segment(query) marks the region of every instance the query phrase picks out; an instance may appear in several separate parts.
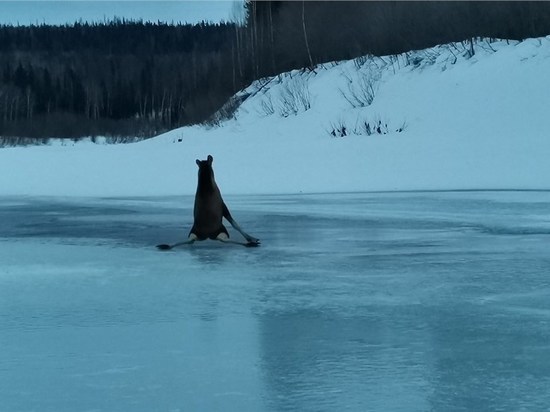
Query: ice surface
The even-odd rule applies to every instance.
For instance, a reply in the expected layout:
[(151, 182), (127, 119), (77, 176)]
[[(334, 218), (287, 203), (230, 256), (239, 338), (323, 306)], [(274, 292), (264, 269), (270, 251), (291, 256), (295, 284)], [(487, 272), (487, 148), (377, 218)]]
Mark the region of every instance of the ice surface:
[(550, 192), (413, 192), (358, 194), (226, 197), (229, 208), (244, 229), (263, 240), (260, 248), (250, 249), (208, 241), (170, 252), (158, 252), (153, 245), (185, 239), (191, 223), (192, 197), (75, 199), (49, 198), (2, 198), (0, 202), (0, 411), (309, 411), (542, 410), (550, 404), (550, 259), (547, 252), (550, 235)]

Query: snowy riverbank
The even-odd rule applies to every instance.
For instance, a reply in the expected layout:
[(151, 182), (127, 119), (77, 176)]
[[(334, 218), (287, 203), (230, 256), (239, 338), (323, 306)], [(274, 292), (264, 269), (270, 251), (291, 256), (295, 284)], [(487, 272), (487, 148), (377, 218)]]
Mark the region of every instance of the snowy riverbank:
[[(0, 195), (106, 196), (194, 194), (196, 180), (195, 160), (212, 153), (218, 182), (223, 192), (229, 194), (338, 192), (380, 190), (447, 189), (548, 189), (550, 142), (548, 131), (547, 111), (550, 104), (550, 37), (519, 42), (478, 42), (475, 56), (469, 57), (462, 45), (446, 45), (395, 57), (373, 58), (324, 65), (309, 73), (296, 72), (252, 85), (246, 92), (251, 94), (237, 112), (236, 117), (216, 128), (192, 127), (178, 129), (144, 142), (122, 145), (96, 145), (91, 143), (0, 149)], [(372, 104), (359, 108), (361, 95), (367, 87), (375, 91)], [(347, 136), (339, 137), (345, 126)], [(375, 131), (380, 124), (382, 135)]]

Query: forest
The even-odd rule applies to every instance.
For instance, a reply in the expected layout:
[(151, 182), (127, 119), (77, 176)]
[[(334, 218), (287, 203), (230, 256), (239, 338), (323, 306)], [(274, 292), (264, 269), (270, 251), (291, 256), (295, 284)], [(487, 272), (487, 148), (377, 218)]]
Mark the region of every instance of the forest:
[(258, 79), (293, 69), (313, 70), (320, 63), (353, 58), (364, 55), (390, 55), (453, 41), (467, 41), (475, 37), (520, 39), (550, 35), (550, 2), (526, 1), (430, 1), (249, 1), (244, 1), (242, 17), (230, 22), (174, 25), (160, 22), (129, 21), (121, 19), (99, 23), (76, 22), (69, 25), (0, 26), (0, 138), (18, 144), (29, 139), (72, 138), (103, 136), (119, 141), (150, 137), (177, 127), (200, 123), (214, 123), (213, 116), (233, 94)]

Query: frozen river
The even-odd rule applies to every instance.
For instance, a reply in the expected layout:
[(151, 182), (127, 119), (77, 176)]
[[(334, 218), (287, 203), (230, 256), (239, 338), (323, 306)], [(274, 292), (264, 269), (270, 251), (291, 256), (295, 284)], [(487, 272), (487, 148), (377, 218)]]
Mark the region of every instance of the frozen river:
[(230, 210), (246, 232), (263, 239), (261, 248), (246, 248), (209, 241), (167, 252), (158, 252), (153, 245), (186, 239), (191, 223), (193, 197), (114, 199), (0, 198), (0, 412), (35, 411), (525, 411), (547, 410), (550, 400), (550, 192), (413, 192), (363, 194), (225, 197)]

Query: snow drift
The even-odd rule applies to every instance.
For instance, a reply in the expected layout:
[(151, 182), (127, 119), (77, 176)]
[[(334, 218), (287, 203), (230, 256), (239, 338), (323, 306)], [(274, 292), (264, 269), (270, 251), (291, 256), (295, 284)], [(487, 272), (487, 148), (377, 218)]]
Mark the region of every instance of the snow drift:
[(550, 161), (550, 137), (548, 133), (548, 110), (550, 104), (550, 41), (549, 37), (517, 42), (479, 40), (473, 57), (463, 44), (450, 44), (396, 56), (370, 57), (321, 65), (313, 71), (297, 71), (258, 81), (236, 96), (243, 101), (231, 120), (222, 121), (215, 127), (198, 126), (181, 128), (143, 142), (124, 145), (101, 145), (90, 143), (67, 144), (55, 143), (48, 146), (0, 149), (0, 195), (106, 196), (133, 196), (193, 194), (196, 186), (196, 159), (212, 154), (217, 179), (223, 193), (238, 194), (398, 190), (513, 189), (549, 189)]

